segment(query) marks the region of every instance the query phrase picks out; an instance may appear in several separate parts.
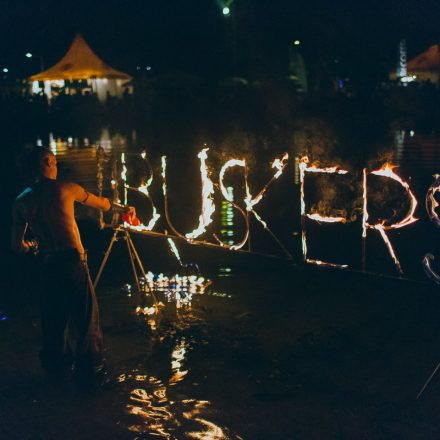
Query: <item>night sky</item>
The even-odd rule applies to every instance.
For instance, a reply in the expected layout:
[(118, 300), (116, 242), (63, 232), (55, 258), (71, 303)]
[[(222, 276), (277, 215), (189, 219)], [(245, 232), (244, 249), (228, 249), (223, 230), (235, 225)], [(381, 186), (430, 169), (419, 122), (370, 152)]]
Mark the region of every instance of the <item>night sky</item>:
[[(180, 70), (194, 75), (220, 77), (232, 74), (232, 41), (235, 41), (237, 54), (236, 73), (252, 77), (261, 74), (281, 75), (286, 74), (289, 44), (298, 37), (302, 42), (301, 49), (308, 60), (317, 59), (332, 60), (340, 65), (341, 74), (366, 76), (382, 74), (395, 67), (397, 56), (397, 43), (402, 38), (406, 38), (409, 59), (439, 40), (440, 2), (433, 0), (368, 1), (338, 0), (334, 1), (314, 0), (299, 2), (283, 0), (235, 0), (232, 6), (232, 16), (223, 17), (221, 0), (79, 0), (74, 2), (42, 0), (38, 1), (0, 0), (1, 37), (0, 42), (1, 63), (8, 68), (11, 76), (39, 72), (40, 55), (46, 69), (57, 61), (65, 53), (76, 32), (82, 32), (89, 44), (108, 64), (131, 73), (136, 73), (136, 67), (152, 66), (152, 72), (159, 73)], [(27, 51), (35, 54), (31, 60), (24, 57)]]

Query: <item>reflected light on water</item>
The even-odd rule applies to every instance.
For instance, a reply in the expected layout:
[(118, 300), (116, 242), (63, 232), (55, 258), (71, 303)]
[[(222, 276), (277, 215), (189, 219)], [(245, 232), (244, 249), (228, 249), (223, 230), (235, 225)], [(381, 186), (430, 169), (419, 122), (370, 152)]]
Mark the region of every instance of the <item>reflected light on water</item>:
[[(175, 302), (177, 309), (186, 306), (191, 306), (192, 299), (194, 294), (204, 294), (207, 287), (212, 283), (210, 280), (200, 276), (192, 275), (181, 275), (177, 274), (170, 276), (164, 275), (163, 273), (155, 274), (150, 271), (146, 273), (146, 279), (140, 279), (142, 285), (148, 284), (148, 292), (161, 293), (167, 302)], [(151, 315), (150, 310), (152, 308), (145, 308), (137, 307), (136, 312), (139, 314)]]
[[(135, 388), (130, 393), (130, 403), (125, 406), (129, 415), (137, 420), (126, 427), (131, 431), (140, 434), (146, 433), (150, 436), (165, 439), (190, 438), (208, 440), (226, 440), (231, 439), (241, 440), (239, 436), (229, 434), (227, 429), (219, 426), (212, 421), (205, 418), (211, 403), (205, 400), (200, 400), (169, 395), (171, 391), (161, 380), (154, 376), (142, 375), (125, 375), (119, 378), (119, 382), (134, 381), (138, 385), (142, 382), (144, 388)], [(144, 377), (142, 381), (136, 379), (136, 377)]]
[(169, 379), (169, 385), (172, 386), (181, 381), (188, 372), (188, 370), (183, 370), (181, 369), (183, 365), (188, 345), (184, 337), (176, 344), (171, 354), (171, 367), (173, 372), (173, 376)]

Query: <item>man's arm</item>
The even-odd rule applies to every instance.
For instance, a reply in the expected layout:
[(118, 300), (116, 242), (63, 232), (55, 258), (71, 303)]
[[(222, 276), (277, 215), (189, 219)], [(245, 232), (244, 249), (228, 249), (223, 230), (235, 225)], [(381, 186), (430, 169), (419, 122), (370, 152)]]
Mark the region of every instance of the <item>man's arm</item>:
[(24, 220), (21, 215), (19, 206), (17, 202), (15, 202), (13, 207), (12, 216), (11, 244), (11, 249), (16, 253), (26, 253), (30, 250), (31, 246), (24, 240), (24, 236), (27, 229), (28, 224)]
[(109, 211), (111, 208), (111, 203), (109, 199), (104, 197), (97, 196), (87, 191), (81, 186), (75, 183), (70, 183), (69, 185), (74, 197), (75, 201), (88, 206), (106, 211)]

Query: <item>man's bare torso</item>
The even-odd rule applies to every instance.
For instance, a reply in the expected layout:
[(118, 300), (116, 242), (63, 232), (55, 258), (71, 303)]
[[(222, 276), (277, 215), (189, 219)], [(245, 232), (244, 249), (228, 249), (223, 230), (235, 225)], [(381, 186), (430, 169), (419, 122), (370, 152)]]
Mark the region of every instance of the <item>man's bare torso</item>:
[(14, 205), (13, 213), (16, 223), (28, 224), (39, 243), (40, 249), (44, 252), (55, 252), (68, 249), (75, 249), (81, 254), (85, 253), (81, 240), (77, 224), (74, 216), (75, 188), (76, 184), (61, 182), (50, 179), (42, 179), (24, 191), (17, 198)]

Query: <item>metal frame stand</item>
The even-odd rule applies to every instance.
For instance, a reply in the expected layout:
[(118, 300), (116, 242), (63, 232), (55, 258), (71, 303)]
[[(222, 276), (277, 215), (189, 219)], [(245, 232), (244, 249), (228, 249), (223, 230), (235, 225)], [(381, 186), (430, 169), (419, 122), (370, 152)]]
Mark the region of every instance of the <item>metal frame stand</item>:
[(135, 247), (131, 238), (129, 230), (121, 226), (114, 229), (114, 233), (108, 247), (106, 251), (98, 272), (92, 286), (96, 289), (105, 266), (112, 250), (113, 246), (117, 241), (122, 239), (126, 242), (130, 261), (136, 285), (139, 293), (141, 292), (141, 288), (138, 274), (135, 263), (137, 263), (141, 274), (145, 280), (145, 287), (149, 290), (152, 295), (154, 303), (157, 303), (156, 299), (154, 295), (149, 288), (146, 282), (146, 273), (138, 253)]

